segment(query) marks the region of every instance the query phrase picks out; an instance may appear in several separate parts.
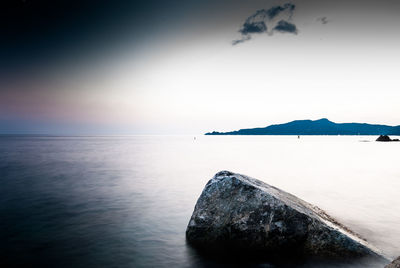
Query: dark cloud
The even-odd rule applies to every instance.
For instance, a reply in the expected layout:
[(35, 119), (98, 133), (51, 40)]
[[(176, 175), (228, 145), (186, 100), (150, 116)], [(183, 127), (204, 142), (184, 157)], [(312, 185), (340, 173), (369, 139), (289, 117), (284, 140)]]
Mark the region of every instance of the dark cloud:
[(297, 29), (296, 25), (288, 22), (284, 20), (280, 20), (276, 26), (275, 25), (274, 30), (284, 33), (286, 32), (288, 33), (292, 33), (296, 34), (297, 33)]
[(245, 35), (247, 36), (243, 36), (242, 39), (233, 40), (232, 43), (232, 45), (236, 45), (242, 43), (251, 39), (251, 36), (249, 35)]
[(319, 17), (321, 18), (317, 18), (317, 22), (318, 21), (323, 24), (327, 24), (329, 22), (327, 18), (328, 17)]
[(247, 35), (253, 33), (262, 33), (266, 31), (267, 31), (267, 27), (265, 23), (266, 22), (260, 21), (262, 22), (255, 22), (245, 23), (242, 28), (238, 31), (243, 35)]
[(282, 6), (276, 6), (269, 9), (265, 12), (268, 14), (269, 19), (273, 19), (274, 18), (282, 12), (286, 10), (288, 10), (292, 13), (294, 11), (295, 7), (295, 5), (290, 3), (287, 3)]
[[(241, 38), (236, 40), (232, 41), (232, 45), (236, 45), (244, 42), (251, 39), (251, 34), (258, 34), (268, 32), (268, 29), (272, 29), (270, 31), (271, 36), (273, 34), (273, 30), (280, 32), (297, 33), (297, 27), (293, 23), (289, 23), (288, 20), (291, 20), (293, 13), (295, 9), (295, 5), (291, 3), (285, 3), (287, 4), (272, 7), (268, 9), (262, 9), (258, 10), (253, 14), (247, 18), (239, 31)], [(276, 24), (276, 20), (277, 16), (282, 19)]]

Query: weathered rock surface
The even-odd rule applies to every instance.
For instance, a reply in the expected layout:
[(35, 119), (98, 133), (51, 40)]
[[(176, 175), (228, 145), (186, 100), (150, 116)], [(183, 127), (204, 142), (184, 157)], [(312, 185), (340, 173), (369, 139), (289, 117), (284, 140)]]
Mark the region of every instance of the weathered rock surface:
[(206, 185), (198, 200), (186, 231), (186, 235), (188, 243), (201, 250), (216, 252), (222, 251), (259, 253), (265, 256), (308, 256), (321, 257), (327, 259), (338, 259), (345, 260), (360, 257), (367, 257), (382, 258), (379, 252), (362, 239), (343, 226), (338, 223), (321, 210), (314, 206), (288, 193), (253, 178), (227, 171), (220, 171)]
[(398, 258), (394, 260), (389, 264), (384, 267), (386, 268), (400, 268), (400, 257), (398, 257)]

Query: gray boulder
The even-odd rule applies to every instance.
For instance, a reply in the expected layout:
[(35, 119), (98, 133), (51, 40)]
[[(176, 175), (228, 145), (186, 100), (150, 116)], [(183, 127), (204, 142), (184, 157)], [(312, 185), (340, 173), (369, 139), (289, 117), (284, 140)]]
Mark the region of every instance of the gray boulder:
[(328, 259), (336, 259), (345, 260), (363, 257), (383, 258), (379, 251), (318, 208), (288, 193), (253, 178), (227, 171), (220, 171), (206, 185), (198, 200), (186, 231), (186, 237), (189, 244), (198, 249), (208, 252), (241, 252), (252, 253), (263, 256), (283, 257), (307, 256)]
[(386, 268), (400, 268), (400, 257), (398, 257), (398, 258), (394, 260), (389, 264), (384, 267)]

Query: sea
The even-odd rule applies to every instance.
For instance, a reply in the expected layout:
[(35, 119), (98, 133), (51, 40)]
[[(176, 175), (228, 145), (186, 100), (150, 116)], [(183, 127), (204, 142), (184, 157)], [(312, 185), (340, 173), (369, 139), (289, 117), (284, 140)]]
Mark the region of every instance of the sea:
[[(319, 207), (382, 251), (384, 255), (391, 259), (400, 255), (400, 142), (375, 142), (376, 136), (215, 136), (194, 135), (174, 136), (11, 136), (0, 136), (0, 267), (209, 267), (279, 267), (274, 264), (255, 261), (250, 263), (233, 263), (224, 258), (208, 258), (190, 247), (185, 241), (185, 231), (197, 200), (207, 182), (217, 171), (226, 170), (251, 176), (295, 195), (302, 199)], [(305, 267), (382, 267), (384, 264), (321, 264), (305, 261), (294, 266)]]

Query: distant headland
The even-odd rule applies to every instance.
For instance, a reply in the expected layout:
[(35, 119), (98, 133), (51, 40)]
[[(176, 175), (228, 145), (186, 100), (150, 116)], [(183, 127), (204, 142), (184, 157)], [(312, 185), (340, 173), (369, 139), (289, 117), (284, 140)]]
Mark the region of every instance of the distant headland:
[(336, 123), (324, 118), (317, 120), (297, 120), (282, 124), (271, 125), (263, 128), (257, 128), (241, 129), (236, 131), (224, 132), (216, 132), (216, 131), (207, 133), (204, 135), (400, 135), (400, 126), (393, 126), (362, 123)]

